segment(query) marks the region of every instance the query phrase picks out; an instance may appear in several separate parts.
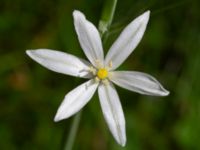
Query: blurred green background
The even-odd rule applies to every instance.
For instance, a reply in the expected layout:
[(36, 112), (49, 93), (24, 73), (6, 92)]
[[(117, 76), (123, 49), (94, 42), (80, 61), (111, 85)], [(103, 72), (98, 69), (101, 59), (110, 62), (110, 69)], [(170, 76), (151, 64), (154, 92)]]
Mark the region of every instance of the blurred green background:
[[(163, 85), (167, 89), (172, 93), (167, 97), (155, 97), (140, 95), (117, 87), (125, 113), (127, 134), (127, 144), (125, 148), (120, 147), (114, 140), (107, 127), (104, 120), (99, 103), (97, 94), (83, 110), (80, 125), (74, 145), (74, 149), (79, 150), (118, 150), (122, 149), (127, 150), (200, 150), (200, 77), (200, 2), (197, 0), (168, 0), (164, 1), (154, 0), (119, 0), (117, 6), (113, 23), (110, 30), (109, 35), (104, 47), (106, 51), (119, 34), (122, 29), (132, 20), (146, 10), (151, 9), (151, 15), (147, 30), (140, 44), (133, 53), (120, 68), (120, 70), (135, 70), (148, 73), (157, 78)], [(59, 50), (73, 54), (77, 56), (85, 58), (77, 39), (73, 24), (72, 15), (73, 10), (78, 9), (85, 13), (88, 19), (97, 25), (100, 17), (104, 2), (100, 0), (76, 0), (72, 1), (66, 0), (1, 0), (0, 3), (0, 150), (58, 150), (62, 148), (64, 139), (68, 134), (72, 118), (56, 123), (52, 122), (58, 107), (67, 92), (74, 88), (85, 80), (52, 72), (42, 67), (28, 57), (25, 53), (26, 49), (46, 48)]]

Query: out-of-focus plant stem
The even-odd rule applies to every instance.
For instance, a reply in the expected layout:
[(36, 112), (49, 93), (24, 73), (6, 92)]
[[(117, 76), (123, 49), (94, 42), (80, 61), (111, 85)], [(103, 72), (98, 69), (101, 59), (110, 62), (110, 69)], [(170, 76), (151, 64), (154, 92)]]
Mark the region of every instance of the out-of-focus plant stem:
[(113, 20), (114, 15), (117, 3), (117, 0), (106, 0), (104, 5), (100, 21), (99, 22), (99, 31), (102, 39), (103, 41), (106, 37), (106, 34), (108, 31)]
[(81, 117), (81, 111), (78, 113), (77, 113), (73, 119), (73, 120), (70, 130), (69, 135), (67, 139), (66, 143), (64, 147), (64, 150), (72, 150), (74, 142), (76, 136), (80, 121)]

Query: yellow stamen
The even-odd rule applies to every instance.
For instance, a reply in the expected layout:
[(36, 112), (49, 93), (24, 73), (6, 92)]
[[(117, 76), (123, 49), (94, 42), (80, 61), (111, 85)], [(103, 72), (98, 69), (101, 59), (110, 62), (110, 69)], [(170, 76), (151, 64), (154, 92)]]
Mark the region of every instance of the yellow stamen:
[(108, 77), (108, 73), (107, 69), (103, 68), (102, 68), (98, 70), (97, 75), (99, 79), (104, 79)]

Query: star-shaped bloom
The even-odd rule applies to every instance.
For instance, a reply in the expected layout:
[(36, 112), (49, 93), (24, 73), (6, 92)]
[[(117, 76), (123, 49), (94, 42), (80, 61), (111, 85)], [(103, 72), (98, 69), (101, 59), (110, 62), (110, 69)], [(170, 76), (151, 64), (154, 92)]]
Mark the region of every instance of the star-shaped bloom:
[(127, 58), (134, 50), (140, 41), (145, 31), (149, 19), (150, 11), (147, 11), (131, 22), (122, 32), (109, 50), (105, 58), (104, 55), (102, 43), (99, 32), (95, 26), (85, 18), (84, 14), (79, 11), (75, 10), (73, 14), (75, 28), (81, 47), (90, 62), (87, 61), (67, 53), (47, 49), (27, 50), (27, 54), (34, 60), (43, 66), (53, 71), (73, 76), (85, 78), (90, 80), (80, 85), (68, 93), (60, 106), (54, 119), (56, 122), (68, 118), (76, 113), (86, 105), (92, 97), (97, 89), (98, 91), (99, 99), (105, 120), (113, 136), (120, 145), (124, 146), (126, 142), (125, 120), (122, 108), (118, 94), (113, 84), (114, 83), (121, 87), (141, 94), (157, 96), (165, 96), (170, 93), (153, 77), (145, 73), (133, 71), (115, 71)]

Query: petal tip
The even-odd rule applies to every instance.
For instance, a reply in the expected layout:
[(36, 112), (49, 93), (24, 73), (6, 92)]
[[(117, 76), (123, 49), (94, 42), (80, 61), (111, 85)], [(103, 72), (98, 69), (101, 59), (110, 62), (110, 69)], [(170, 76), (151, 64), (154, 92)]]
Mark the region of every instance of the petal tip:
[(31, 50), (26, 50), (26, 54), (30, 56), (31, 54)]
[(59, 108), (54, 118), (54, 122), (58, 122), (65, 119), (69, 118), (71, 115), (68, 114), (63, 112), (62, 106), (61, 108)]
[(148, 22), (150, 15), (150, 10), (148, 10), (145, 12), (144, 13), (142, 16), (146, 21), (147, 19), (147, 23)]
[(34, 53), (35, 55), (34, 50), (26, 50), (26, 54), (31, 58), (34, 59)]
[(171, 93), (169, 91), (162, 87), (162, 88), (159, 95), (157, 96), (167, 96)]
[(59, 119), (55, 118), (54, 117), (54, 122), (59, 122)]
[(149, 10), (148, 10), (144, 13), (147, 14), (149, 16), (151, 11)]
[(166, 90), (163, 92), (163, 96), (167, 96), (171, 93), (167, 90)]
[(76, 18), (81, 17), (85, 18), (84, 14), (80, 11), (78, 10), (74, 10), (73, 13), (73, 17)]
[(79, 12), (79, 10), (74, 10), (73, 13), (73, 15), (77, 15)]
[(127, 146), (126, 145), (126, 140), (122, 141), (121, 141), (120, 145), (123, 147)]
[(57, 114), (56, 115), (54, 118), (54, 122), (58, 122), (63, 119)]

